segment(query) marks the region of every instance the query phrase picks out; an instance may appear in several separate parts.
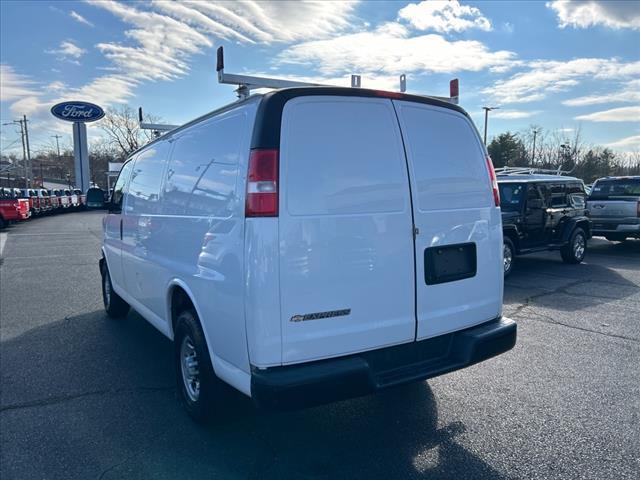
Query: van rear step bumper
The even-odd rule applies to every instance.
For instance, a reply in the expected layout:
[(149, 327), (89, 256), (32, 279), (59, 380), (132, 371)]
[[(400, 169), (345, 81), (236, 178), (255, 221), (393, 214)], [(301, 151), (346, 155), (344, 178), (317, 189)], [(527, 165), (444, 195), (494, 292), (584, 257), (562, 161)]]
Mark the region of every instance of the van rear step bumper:
[(510, 350), (516, 343), (517, 327), (515, 322), (503, 316), (491, 321), (463, 330), (424, 340), (332, 359), (322, 360), (295, 365), (262, 369), (252, 368), (251, 385), (252, 399), (258, 407), (271, 410), (287, 410), (326, 403), (368, 394), (389, 387), (410, 382), (424, 380), (472, 365)]

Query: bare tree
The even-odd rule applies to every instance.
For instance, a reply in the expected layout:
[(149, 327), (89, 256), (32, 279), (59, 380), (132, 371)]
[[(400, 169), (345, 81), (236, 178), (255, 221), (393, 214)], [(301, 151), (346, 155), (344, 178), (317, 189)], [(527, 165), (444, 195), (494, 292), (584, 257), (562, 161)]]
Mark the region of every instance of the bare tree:
[[(108, 143), (115, 149), (117, 157), (121, 161), (125, 159), (133, 152), (153, 139), (152, 132), (140, 129), (137, 114), (134, 109), (126, 105), (123, 105), (109, 110), (102, 121), (100, 127), (104, 133)], [(158, 123), (157, 117), (147, 115), (147, 121)]]

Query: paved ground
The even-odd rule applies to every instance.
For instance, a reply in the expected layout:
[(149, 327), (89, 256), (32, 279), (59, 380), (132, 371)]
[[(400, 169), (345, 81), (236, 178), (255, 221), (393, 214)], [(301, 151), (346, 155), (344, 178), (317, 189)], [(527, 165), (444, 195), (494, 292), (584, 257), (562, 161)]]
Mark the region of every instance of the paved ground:
[(521, 258), (505, 289), (505, 312), (519, 322), (519, 339), (515, 350), (488, 362), (426, 382), (381, 394), (288, 414), (257, 414), (240, 395), (223, 426), (203, 428), (192, 423), (177, 404), (170, 358), (172, 345), (134, 313), (122, 322), (108, 320), (102, 312), (97, 265), (101, 213), (76, 213), (34, 220), (0, 233), (0, 249), (4, 243), (3, 263), (0, 267), (1, 319), (0, 474), (3, 480), (35, 478), (59, 479), (124, 478), (182, 479), (199, 478), (285, 479), (372, 478), (559, 478), (604, 479), (637, 478), (640, 462), (640, 242), (614, 244), (598, 239), (592, 242), (585, 265), (565, 266), (557, 253)]

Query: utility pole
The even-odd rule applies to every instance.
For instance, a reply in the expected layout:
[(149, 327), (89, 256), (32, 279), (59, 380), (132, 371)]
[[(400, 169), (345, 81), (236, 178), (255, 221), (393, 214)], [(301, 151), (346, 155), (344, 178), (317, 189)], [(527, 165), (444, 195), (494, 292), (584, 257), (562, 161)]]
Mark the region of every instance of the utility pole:
[[(1, 125), (20, 124), (20, 131), (22, 144), (23, 154), (23, 160), (25, 171), (25, 189), (29, 189), (28, 172), (27, 157), (25, 143), (25, 135), (23, 123), (23, 120), (14, 120), (11, 122), (5, 123)], [(17, 180), (17, 175), (16, 178)]]
[(488, 119), (488, 115), (489, 111), (501, 108), (499, 107), (489, 107), (486, 106), (482, 107), (485, 112), (484, 127), (484, 135), (483, 140), (486, 147), (487, 139), (487, 133)]
[(23, 115), (24, 132), (24, 136), (26, 144), (26, 157), (27, 159), (29, 172), (33, 175), (32, 173), (31, 162), (30, 152), (29, 139), (28, 134), (27, 119), (26, 115)]
[(56, 139), (57, 153), (57, 169), (55, 170), (59, 171), (61, 163), (60, 149), (59, 146), (59, 138), (61, 138), (61, 136), (57, 134), (55, 135), (54, 135), (51, 137)]

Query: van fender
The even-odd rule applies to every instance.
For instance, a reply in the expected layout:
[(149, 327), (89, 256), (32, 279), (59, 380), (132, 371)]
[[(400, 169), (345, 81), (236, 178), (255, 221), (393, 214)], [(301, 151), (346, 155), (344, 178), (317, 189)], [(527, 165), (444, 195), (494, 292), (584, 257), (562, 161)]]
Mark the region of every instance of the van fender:
[[(251, 396), (251, 386), (250, 388), (251, 377), (248, 373), (231, 364), (215, 354), (213, 350), (213, 343), (209, 337), (207, 330), (203, 327), (201, 322), (202, 330), (204, 334), (215, 375), (222, 380), (246, 395)], [(171, 320), (171, 299), (173, 287), (179, 286), (185, 291), (195, 309), (199, 319), (204, 318), (201, 313), (192, 291), (184, 281), (178, 278), (174, 278), (168, 282), (166, 290), (166, 317), (169, 321), (167, 330), (169, 338), (173, 341), (174, 339), (173, 322)]]
[(576, 226), (580, 226), (585, 232), (587, 239), (591, 238), (591, 222), (589, 218), (585, 216), (580, 216), (569, 219), (565, 224), (561, 239), (563, 243), (569, 241), (570, 236), (576, 227)]

